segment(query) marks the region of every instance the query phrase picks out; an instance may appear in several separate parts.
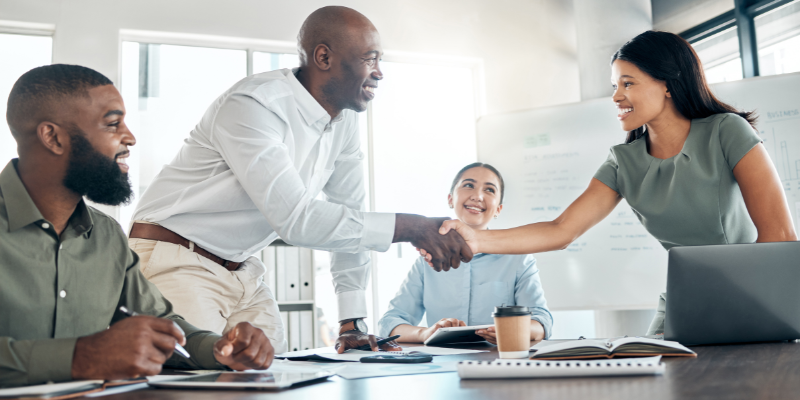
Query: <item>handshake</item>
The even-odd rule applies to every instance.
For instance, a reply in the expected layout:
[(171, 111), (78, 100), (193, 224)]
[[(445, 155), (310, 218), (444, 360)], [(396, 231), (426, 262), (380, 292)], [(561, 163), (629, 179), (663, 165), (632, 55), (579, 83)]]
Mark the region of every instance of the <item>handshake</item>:
[(447, 271), (451, 268), (458, 268), (461, 262), (468, 262), (472, 260), (474, 254), (477, 250), (477, 244), (475, 232), (460, 221), (447, 218), (429, 218), (417, 215), (407, 214), (397, 214), (393, 242), (409, 242), (424, 256), (431, 267), (438, 272), (443, 270)]

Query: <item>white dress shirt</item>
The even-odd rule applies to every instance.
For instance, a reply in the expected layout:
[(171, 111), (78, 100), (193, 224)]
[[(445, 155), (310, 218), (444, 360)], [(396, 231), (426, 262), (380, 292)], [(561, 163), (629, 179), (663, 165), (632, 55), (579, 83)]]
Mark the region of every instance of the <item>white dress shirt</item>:
[[(164, 167), (141, 197), (133, 219), (157, 223), (177, 233), (218, 256), (236, 262), (243, 261), (279, 237), (296, 246), (333, 251), (331, 270), (339, 305), (339, 320), (367, 316), (365, 294), (369, 273), (369, 250), (387, 251), (394, 237), (395, 214), (363, 212), (365, 195), (357, 114), (347, 109), (333, 120), (296, 78), (293, 70), (283, 69), (250, 76), (240, 81), (216, 99), (193, 130), (174, 160)], [(321, 190), (327, 197), (327, 201), (316, 199)]]

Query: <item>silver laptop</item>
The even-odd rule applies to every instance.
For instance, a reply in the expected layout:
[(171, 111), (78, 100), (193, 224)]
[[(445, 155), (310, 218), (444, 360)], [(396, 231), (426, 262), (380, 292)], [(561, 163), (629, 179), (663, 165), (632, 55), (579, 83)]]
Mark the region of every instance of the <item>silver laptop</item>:
[(800, 242), (779, 242), (746, 244), (682, 247), (671, 248), (669, 252), (665, 330), (665, 339), (677, 341), (685, 345), (791, 340), (800, 339)]

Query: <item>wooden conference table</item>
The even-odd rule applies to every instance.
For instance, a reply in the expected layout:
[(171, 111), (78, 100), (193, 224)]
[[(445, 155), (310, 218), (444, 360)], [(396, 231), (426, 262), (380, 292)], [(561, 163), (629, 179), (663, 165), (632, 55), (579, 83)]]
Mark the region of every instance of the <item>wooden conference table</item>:
[[(777, 342), (744, 345), (700, 346), (691, 348), (699, 354), (697, 358), (676, 357), (663, 359), (667, 369), (664, 376), (484, 380), (460, 380), (456, 372), (371, 378), (350, 380), (334, 377), (324, 382), (278, 392), (242, 391), (147, 389), (104, 397), (106, 399), (285, 399), (324, 400), (400, 399), (409, 400), (438, 399), (669, 399), (783, 399), (800, 398), (800, 342)], [(468, 348), (491, 350), (487, 353), (434, 357), (434, 362), (468, 360), (493, 360), (497, 358), (496, 348), (491, 345), (473, 345)]]

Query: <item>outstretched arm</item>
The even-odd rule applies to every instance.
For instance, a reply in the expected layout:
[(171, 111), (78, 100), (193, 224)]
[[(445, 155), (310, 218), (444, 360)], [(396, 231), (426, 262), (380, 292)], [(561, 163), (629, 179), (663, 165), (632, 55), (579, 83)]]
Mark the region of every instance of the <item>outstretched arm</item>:
[(592, 227), (608, 216), (622, 199), (621, 195), (598, 180), (593, 178), (585, 192), (569, 206), (559, 217), (552, 221), (535, 223), (511, 229), (475, 231), (457, 220), (444, 221), (439, 233), (444, 234), (452, 230), (458, 231), (471, 247), (473, 253), (510, 254), (529, 254), (563, 249)]

